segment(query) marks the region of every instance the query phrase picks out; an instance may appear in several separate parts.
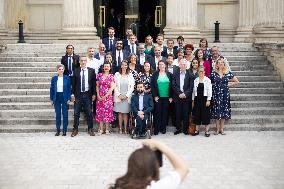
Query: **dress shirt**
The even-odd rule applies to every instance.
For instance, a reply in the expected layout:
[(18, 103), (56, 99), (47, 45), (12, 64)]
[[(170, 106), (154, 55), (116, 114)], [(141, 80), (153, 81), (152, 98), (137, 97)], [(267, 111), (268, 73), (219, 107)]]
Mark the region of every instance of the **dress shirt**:
[(143, 111), (143, 103), (144, 93), (140, 94), (139, 95), (139, 111)]
[(172, 65), (168, 65), (168, 71), (173, 74), (173, 70), (174, 66)]
[(63, 76), (59, 77), (61, 76), (58, 76), (57, 85), (57, 92), (63, 92)]
[(155, 58), (156, 70), (158, 70), (158, 63), (161, 59), (162, 61), (162, 59), (161, 55), (158, 59), (155, 55)]
[(73, 76), (73, 68), (72, 70), (73, 64), (73, 53), (72, 55), (68, 55), (68, 60), (67, 64), (69, 73), (69, 76)]
[(121, 63), (123, 59), (124, 61), (123, 52), (122, 50), (118, 51), (117, 49), (116, 52), (116, 61), (118, 65), (118, 61), (119, 53), (120, 52), (120, 57)]
[[(85, 83), (85, 92), (89, 90), (88, 77), (88, 69), (86, 68), (84, 68)], [(82, 68), (80, 73), (81, 81), (81, 86), (80, 89), (81, 87), (81, 92), (83, 92), (82, 89), (82, 80), (83, 70)]]
[(140, 65), (142, 65), (143, 66), (145, 62), (145, 53), (141, 54), (140, 55), (140, 59), (139, 57)]
[(87, 57), (87, 61), (86, 66), (87, 67), (94, 69), (96, 74), (97, 74), (101, 65), (102, 65), (100, 61), (95, 58), (91, 58)]
[(130, 44), (130, 49), (132, 54), (136, 54), (136, 44)]
[(168, 49), (167, 47), (167, 54), (174, 54), (173, 51), (173, 49)]
[(185, 72), (180, 72), (180, 89), (183, 93), (184, 92), (183, 88), (184, 84), (185, 74)]

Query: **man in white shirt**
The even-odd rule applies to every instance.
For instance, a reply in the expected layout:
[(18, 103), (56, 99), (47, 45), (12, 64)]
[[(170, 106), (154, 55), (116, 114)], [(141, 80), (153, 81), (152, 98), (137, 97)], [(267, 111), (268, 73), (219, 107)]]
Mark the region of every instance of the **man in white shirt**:
[(87, 60), (86, 67), (88, 67), (94, 69), (96, 74), (97, 74), (101, 65), (99, 61), (95, 58), (94, 57), (94, 49), (93, 47), (89, 47), (88, 49)]
[(161, 47), (157, 46), (154, 48), (154, 55), (155, 53), (154, 60), (155, 64), (153, 65), (156, 66), (152, 69), (157, 70), (158, 68), (158, 63), (160, 60), (164, 60), (162, 61), (166, 62), (166, 58), (162, 56), (161, 55)]
[(96, 58), (102, 65), (103, 63), (105, 58), (106, 52), (105, 54), (106, 49), (104, 44), (102, 43), (100, 43), (98, 49), (98, 53), (95, 54), (94, 58)]
[(211, 64), (211, 70), (214, 70), (216, 62), (217, 62), (217, 59), (221, 58), (225, 59), (224, 60), (225, 67), (226, 65), (230, 71), (231, 71), (228, 60), (224, 57), (220, 55), (219, 51), (217, 46), (213, 46), (211, 49), (211, 58), (210, 56), (209, 61)]
[(184, 53), (183, 49), (179, 49), (177, 53), (177, 57), (178, 56), (176, 60), (175, 58), (173, 65), (179, 66), (179, 64), (180, 60), (184, 58)]

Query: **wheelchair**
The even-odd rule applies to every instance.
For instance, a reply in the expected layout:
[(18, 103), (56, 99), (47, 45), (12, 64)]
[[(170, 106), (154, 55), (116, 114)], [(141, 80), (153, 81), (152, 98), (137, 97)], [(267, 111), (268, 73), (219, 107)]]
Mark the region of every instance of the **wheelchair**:
[(136, 125), (136, 118), (135, 120), (133, 112), (130, 112), (129, 121), (129, 133), (131, 138), (134, 139), (144, 139), (146, 138), (151, 139), (151, 138), (153, 131), (153, 115), (154, 114), (150, 113), (148, 119), (146, 121), (146, 132), (141, 135), (138, 134), (138, 129)]

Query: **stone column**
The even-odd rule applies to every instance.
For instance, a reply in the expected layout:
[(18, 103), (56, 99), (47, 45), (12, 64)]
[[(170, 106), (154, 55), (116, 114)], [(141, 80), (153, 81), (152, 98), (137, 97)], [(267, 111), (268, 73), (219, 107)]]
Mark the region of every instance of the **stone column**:
[(0, 30), (5, 28), (5, 24), (4, 11), (4, 0), (0, 0)]
[(182, 35), (186, 40), (191, 42), (195, 42), (200, 39), (200, 32), (197, 26), (197, 0), (167, 0), (166, 11), (166, 27), (164, 28), (165, 38), (176, 38), (180, 35)]
[(256, 10), (257, 17), (256, 22), (253, 31), (256, 43), (275, 43), (279, 42), (283, 43), (284, 39), (284, 2), (283, 0), (259, 0), (257, 1)]
[(97, 31), (95, 27), (94, 26), (94, 19), (93, 0), (64, 0), (63, 11), (64, 14), (63, 19), (62, 37), (60, 39), (82, 40), (87, 40), (98, 39), (97, 35)]
[(237, 29), (237, 35), (235, 35), (235, 39), (233, 39), (237, 42), (253, 42), (252, 33), (253, 30), (252, 30), (255, 23), (255, 10), (256, 0), (239, 0), (239, 25)]

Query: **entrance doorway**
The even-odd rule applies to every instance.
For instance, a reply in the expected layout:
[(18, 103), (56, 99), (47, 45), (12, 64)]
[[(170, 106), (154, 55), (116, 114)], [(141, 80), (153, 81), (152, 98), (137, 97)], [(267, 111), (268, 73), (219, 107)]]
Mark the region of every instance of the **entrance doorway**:
[(95, 18), (95, 26), (98, 31), (98, 35), (101, 37), (105, 37), (107, 34), (107, 28), (111, 26), (116, 29), (116, 37), (125, 38), (125, 30), (130, 27), (133, 31), (133, 32), (137, 37), (140, 42), (144, 42), (145, 37), (150, 34), (154, 39), (158, 33), (162, 33), (165, 26), (166, 16), (166, 0), (154, 0), (150, 1), (140, 0), (94, 0), (94, 12), (96, 13)]

